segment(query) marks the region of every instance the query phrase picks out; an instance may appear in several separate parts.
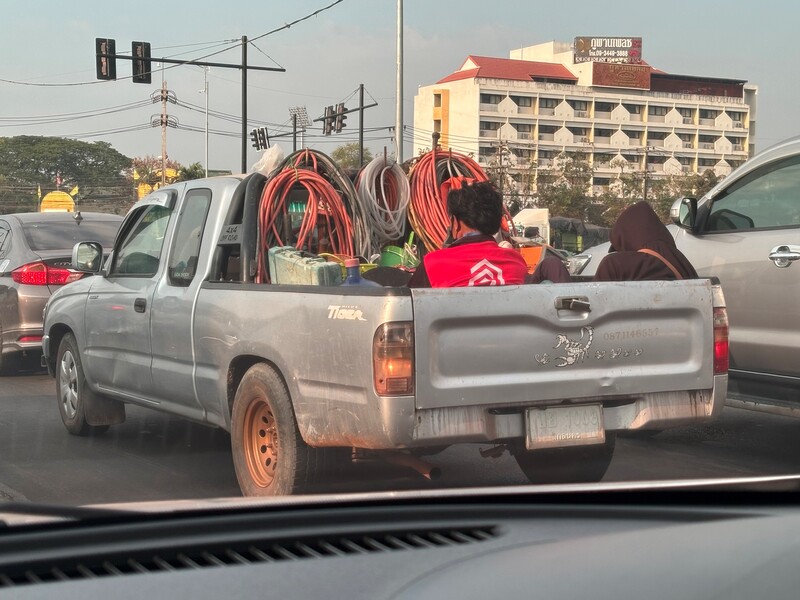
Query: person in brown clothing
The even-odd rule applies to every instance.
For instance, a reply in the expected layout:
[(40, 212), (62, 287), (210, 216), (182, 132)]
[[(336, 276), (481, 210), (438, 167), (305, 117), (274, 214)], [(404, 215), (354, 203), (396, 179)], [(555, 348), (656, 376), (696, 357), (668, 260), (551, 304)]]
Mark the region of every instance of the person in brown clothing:
[(641, 201), (629, 207), (622, 212), (612, 228), (610, 237), (611, 247), (608, 254), (600, 263), (594, 277), (594, 281), (663, 280), (687, 279), (699, 277), (691, 263), (677, 247), (670, 233), (647, 202)]

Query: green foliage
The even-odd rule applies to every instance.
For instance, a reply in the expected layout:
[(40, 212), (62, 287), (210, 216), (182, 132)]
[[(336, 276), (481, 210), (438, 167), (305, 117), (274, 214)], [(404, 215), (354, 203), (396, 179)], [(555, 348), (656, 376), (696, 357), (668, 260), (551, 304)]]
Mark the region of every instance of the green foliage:
[(180, 167), (178, 171), (178, 181), (185, 181), (205, 178), (205, 169), (201, 163), (196, 162), (189, 165)]
[(3, 184), (0, 188), (0, 203), (6, 206), (17, 204), (30, 205), (33, 210), (38, 204), (38, 186), (43, 195), (56, 189), (56, 179), (58, 175), (62, 178), (61, 189), (68, 191), (78, 184), (82, 204), (100, 201), (107, 202), (129, 202), (131, 198), (131, 189), (128, 178), (130, 173), (131, 161), (106, 142), (86, 142), (56, 137), (30, 136), (0, 137), (0, 174)]
[(593, 171), (584, 153), (562, 153), (557, 159), (553, 167), (548, 169), (539, 169), (538, 205), (543, 208), (548, 208), (551, 216), (559, 216), (586, 220), (591, 198), (587, 196), (587, 191), (590, 187)]
[[(331, 154), (331, 158), (342, 168), (352, 168), (357, 169), (361, 167), (360, 159), (359, 144), (356, 142), (340, 145)], [(369, 150), (366, 146), (364, 149), (364, 164), (366, 164), (374, 158)]]

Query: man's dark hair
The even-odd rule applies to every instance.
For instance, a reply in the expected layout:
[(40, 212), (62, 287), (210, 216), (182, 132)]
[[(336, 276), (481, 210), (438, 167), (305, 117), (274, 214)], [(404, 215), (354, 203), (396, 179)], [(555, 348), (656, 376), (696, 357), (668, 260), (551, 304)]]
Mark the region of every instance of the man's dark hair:
[(447, 196), (447, 206), (448, 214), (483, 234), (490, 236), (496, 234), (500, 227), (503, 214), (503, 203), (502, 196), (491, 181), (463, 184), (461, 188), (451, 188)]

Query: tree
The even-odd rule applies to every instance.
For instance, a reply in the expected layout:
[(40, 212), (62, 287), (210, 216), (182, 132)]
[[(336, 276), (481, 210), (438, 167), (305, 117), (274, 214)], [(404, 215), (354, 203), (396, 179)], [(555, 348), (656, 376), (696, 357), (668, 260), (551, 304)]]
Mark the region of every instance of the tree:
[(181, 166), (178, 171), (178, 176), (177, 181), (185, 181), (205, 178), (205, 169), (198, 161), (192, 164), (187, 166)]
[[(130, 201), (131, 191), (128, 178), (132, 161), (105, 142), (86, 142), (56, 137), (30, 136), (0, 137), (0, 175), (4, 183), (0, 199), (4, 202), (38, 203), (37, 187), (41, 187), (42, 195), (59, 187), (68, 191), (79, 185), (81, 204), (99, 202), (118, 203)], [(62, 183), (57, 187), (58, 178)]]
[(539, 178), (537, 186), (538, 202), (540, 207), (549, 209), (551, 216), (560, 216), (585, 220), (591, 203), (588, 191), (591, 185), (593, 170), (584, 153), (562, 153), (555, 162), (554, 167), (546, 169), (539, 169)]
[[(133, 166), (131, 176), (133, 186), (136, 188), (136, 197), (139, 199), (161, 186), (162, 180), (162, 162), (161, 158), (150, 155), (134, 158), (132, 162)], [(163, 164), (165, 174), (164, 181), (168, 184), (178, 181), (179, 173), (181, 166), (176, 161), (167, 159)]]
[[(360, 160), (360, 148), (358, 142), (354, 142), (338, 146), (331, 154), (331, 158), (342, 168), (351, 168), (358, 169), (362, 166)], [(364, 164), (369, 162), (374, 158), (368, 148), (364, 148)]]

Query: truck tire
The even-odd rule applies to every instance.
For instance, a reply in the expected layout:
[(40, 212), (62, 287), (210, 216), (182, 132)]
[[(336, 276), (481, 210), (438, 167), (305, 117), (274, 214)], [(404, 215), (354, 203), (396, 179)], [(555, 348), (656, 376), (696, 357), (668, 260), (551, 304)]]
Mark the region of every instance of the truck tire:
[(536, 484), (573, 483), (595, 482), (600, 481), (605, 474), (609, 466), (613, 455), (615, 444), (615, 433), (606, 433), (606, 440), (604, 444), (527, 451), (523, 448), (517, 450), (513, 454), (520, 468), (531, 483)]
[(62, 338), (58, 351), (56, 365), (56, 391), (58, 402), (58, 406), (62, 421), (67, 430), (73, 435), (84, 436), (103, 433), (108, 429), (110, 425), (91, 425), (87, 422), (85, 412), (87, 402), (94, 400), (96, 395), (88, 386), (86, 382), (75, 338), (72, 333), (68, 333)]
[(232, 412), (231, 438), (234, 467), (241, 491), (246, 496), (281, 496), (302, 493), (312, 490), (332, 468), (327, 461), (338, 449), (316, 449), (307, 445), (300, 435), (288, 390), (281, 376), (271, 367), (263, 363), (254, 365), (246, 372), (239, 385), (234, 400)]

